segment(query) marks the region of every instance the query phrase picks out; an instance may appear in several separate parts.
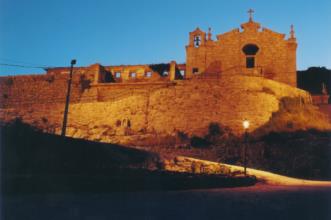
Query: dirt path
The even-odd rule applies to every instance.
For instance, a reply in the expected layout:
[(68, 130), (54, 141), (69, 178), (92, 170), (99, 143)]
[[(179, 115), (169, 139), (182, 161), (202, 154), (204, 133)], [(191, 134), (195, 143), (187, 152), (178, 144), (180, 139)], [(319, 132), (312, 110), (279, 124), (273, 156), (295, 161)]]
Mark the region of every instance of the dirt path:
[[(293, 178), (276, 174), (270, 172), (259, 170), (248, 168), (247, 170), (247, 174), (256, 176), (258, 179), (266, 183), (267, 184), (272, 185), (301, 186), (313, 186), (318, 187), (320, 186), (331, 187), (331, 181), (316, 181), (308, 180)], [(243, 171), (244, 169), (243, 167), (226, 164), (223, 164), (231, 168), (231, 170), (238, 171)]]

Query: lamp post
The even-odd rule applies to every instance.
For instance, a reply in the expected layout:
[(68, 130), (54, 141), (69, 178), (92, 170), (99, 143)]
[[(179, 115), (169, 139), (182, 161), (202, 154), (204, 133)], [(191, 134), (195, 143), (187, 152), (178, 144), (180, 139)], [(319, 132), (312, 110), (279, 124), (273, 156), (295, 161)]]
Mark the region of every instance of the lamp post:
[(243, 161), (244, 165), (244, 174), (246, 177), (247, 173), (247, 160), (246, 162), (247, 152), (248, 136), (248, 131), (250, 124), (250, 122), (246, 119), (244, 119), (243, 122), (243, 127), (245, 132), (244, 135), (244, 157)]
[(68, 114), (70, 99), (70, 95), (72, 79), (73, 69), (73, 65), (77, 64), (76, 63), (76, 60), (74, 59), (72, 60), (71, 61), (70, 73), (69, 75), (67, 91), (65, 107), (64, 112), (64, 114), (62, 128), (61, 136), (65, 136), (66, 134), (66, 129)]

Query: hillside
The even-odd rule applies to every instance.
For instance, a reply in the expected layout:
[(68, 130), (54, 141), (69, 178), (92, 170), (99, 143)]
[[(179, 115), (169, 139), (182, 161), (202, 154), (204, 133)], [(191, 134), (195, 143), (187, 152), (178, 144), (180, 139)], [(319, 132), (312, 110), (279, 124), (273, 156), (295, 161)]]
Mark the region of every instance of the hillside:
[(231, 187), (256, 184), (255, 178), (235, 177), (223, 174), (213, 175), (195, 175), (184, 173), (167, 172), (162, 170), (160, 158), (157, 154), (113, 144), (107, 144), (75, 139), (42, 133), (25, 124), (16, 121), (15, 123), (0, 126), (1, 148), (1, 193), (8, 194), (63, 192), (109, 192), (147, 190), (170, 190), (200, 188)]

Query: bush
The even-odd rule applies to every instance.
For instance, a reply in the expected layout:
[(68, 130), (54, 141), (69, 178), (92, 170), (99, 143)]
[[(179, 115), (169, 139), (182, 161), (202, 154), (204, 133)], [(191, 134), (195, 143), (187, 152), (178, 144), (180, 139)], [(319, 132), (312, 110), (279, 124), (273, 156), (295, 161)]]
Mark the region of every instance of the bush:
[(170, 64), (166, 64), (163, 63), (159, 64), (152, 64), (148, 66), (155, 72), (159, 73), (160, 76), (163, 76), (163, 74), (165, 71), (169, 72), (170, 68)]
[(177, 133), (177, 137), (178, 137), (180, 142), (185, 142), (189, 141), (189, 137), (188, 136), (185, 132), (179, 131)]
[(220, 135), (221, 134), (221, 130), (219, 124), (217, 123), (210, 123), (208, 129), (208, 134), (212, 136)]
[(207, 139), (196, 136), (193, 136), (190, 141), (190, 145), (193, 147), (200, 148), (208, 148), (210, 145), (211, 144)]

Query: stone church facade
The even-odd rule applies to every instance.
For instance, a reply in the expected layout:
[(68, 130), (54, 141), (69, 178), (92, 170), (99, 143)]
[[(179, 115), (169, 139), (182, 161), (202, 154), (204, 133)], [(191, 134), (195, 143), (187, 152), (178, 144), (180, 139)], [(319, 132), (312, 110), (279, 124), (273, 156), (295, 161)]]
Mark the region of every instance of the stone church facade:
[(210, 75), (217, 74), (233, 74), (254, 75), (269, 78), (296, 87), (296, 52), (297, 44), (292, 25), (291, 28), (290, 37), (285, 40), (285, 34), (278, 33), (266, 28), (261, 29), (261, 25), (255, 21), (250, 17), (249, 22), (240, 25), (242, 29), (235, 29), (223, 34), (217, 35), (214, 41), (210, 29), (207, 34), (198, 28), (194, 31), (190, 33), (189, 43), (186, 47), (186, 77), (189, 78), (197, 74), (206, 74)]
[[(106, 83), (130, 83), (167, 81), (196, 78), (211, 78), (220, 77), (223, 75), (233, 75), (237, 74), (264, 77), (296, 87), (296, 53), (297, 45), (293, 27), (291, 26), (290, 36), (287, 39), (285, 34), (278, 33), (266, 28), (261, 28), (260, 24), (254, 21), (250, 15), (249, 21), (245, 23), (241, 24), (241, 29), (237, 28), (225, 33), (217, 35), (215, 40), (212, 39), (211, 29), (206, 33), (198, 28), (189, 34), (189, 42), (186, 48), (186, 64), (177, 64), (174, 60), (167, 64), (124, 65), (116, 66), (103, 66), (99, 64), (94, 64), (90, 66), (75, 68), (75, 73), (84, 75), (95, 84)], [(69, 74), (69, 68), (51, 68), (47, 70), (47, 74), (51, 75), (56, 74)]]

